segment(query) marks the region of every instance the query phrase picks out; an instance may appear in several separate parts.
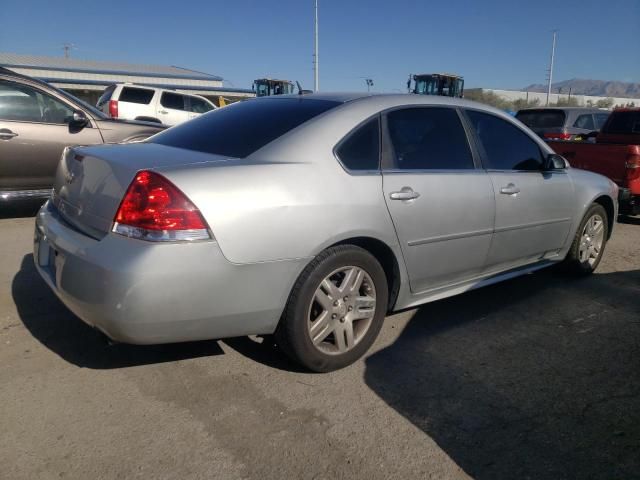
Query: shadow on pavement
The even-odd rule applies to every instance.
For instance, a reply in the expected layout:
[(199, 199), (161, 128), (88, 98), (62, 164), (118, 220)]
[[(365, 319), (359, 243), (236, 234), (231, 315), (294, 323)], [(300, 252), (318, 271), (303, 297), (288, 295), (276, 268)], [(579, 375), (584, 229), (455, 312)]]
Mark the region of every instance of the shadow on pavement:
[(545, 271), (426, 305), (419, 309), (396, 342), (366, 359), (365, 381), (384, 401), (431, 437), (460, 466), (475, 479), (513, 479), (640, 478), (640, 270), (597, 275), (581, 279), (569, 278), (552, 271)]
[(618, 217), (618, 222), (620, 223), (634, 225), (640, 225), (640, 216), (630, 216), (622, 215)]
[(34, 199), (30, 200), (13, 201), (10, 203), (4, 202), (0, 202), (0, 219), (15, 218), (34, 217), (45, 201), (41, 199)]
[(110, 343), (102, 333), (86, 325), (64, 306), (37, 273), (33, 261), (33, 255), (29, 254), (23, 258), (21, 268), (14, 278), (12, 284), (12, 294), (20, 317), (25, 326), (38, 341), (67, 361), (81, 367), (96, 369), (110, 369), (167, 362), (223, 354), (222, 350), (216, 341), (190, 342), (186, 343), (148, 346), (140, 346)]

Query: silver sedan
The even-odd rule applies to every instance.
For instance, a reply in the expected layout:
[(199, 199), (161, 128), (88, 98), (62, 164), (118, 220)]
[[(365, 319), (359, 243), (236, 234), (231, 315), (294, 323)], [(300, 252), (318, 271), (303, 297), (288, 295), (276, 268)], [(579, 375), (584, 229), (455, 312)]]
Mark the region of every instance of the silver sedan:
[(386, 314), (511, 278), (561, 262), (576, 273), (590, 274), (600, 262), (617, 214), (617, 187), (605, 177), (572, 168), (520, 122), (497, 110), (464, 100), (414, 95), (312, 95), (259, 98), (217, 110), (136, 144), (68, 148), (59, 163), (53, 194), (36, 218), (34, 259), (41, 276), (72, 312), (116, 341), (147, 344), (273, 333), (282, 350), (312, 371), (327, 371), (347, 366), (365, 353), (375, 340)]

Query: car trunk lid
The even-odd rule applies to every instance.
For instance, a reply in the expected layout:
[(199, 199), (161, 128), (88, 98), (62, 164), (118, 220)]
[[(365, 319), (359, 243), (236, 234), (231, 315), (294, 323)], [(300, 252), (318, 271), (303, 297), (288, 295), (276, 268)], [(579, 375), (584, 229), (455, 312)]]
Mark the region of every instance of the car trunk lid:
[(225, 157), (189, 151), (189, 162), (184, 161), (184, 151), (172, 147), (147, 143), (121, 145), (107, 145), (96, 147), (77, 147), (65, 149), (57, 170), (54, 185), (52, 201), (64, 219), (73, 226), (87, 235), (100, 239), (111, 230), (116, 212), (129, 185), (138, 171), (208, 162), (222, 162), (231, 160)]

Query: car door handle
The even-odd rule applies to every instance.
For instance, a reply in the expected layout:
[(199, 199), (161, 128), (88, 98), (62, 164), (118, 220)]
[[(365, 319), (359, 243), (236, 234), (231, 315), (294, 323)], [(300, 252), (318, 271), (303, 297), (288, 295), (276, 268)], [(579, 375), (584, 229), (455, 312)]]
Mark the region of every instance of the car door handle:
[(506, 186), (501, 188), (500, 191), (501, 194), (514, 195), (518, 193), (520, 193), (520, 189), (514, 184), (510, 183)]
[(160, 110), (159, 113), (163, 114), (167, 114), (169, 112), (165, 110)]
[(8, 129), (0, 129), (0, 139), (6, 140), (10, 140), (10, 139), (15, 137), (19, 135), (18, 134)]
[(412, 200), (417, 198), (421, 195), (419, 193), (414, 191), (409, 187), (404, 187), (399, 191), (391, 192), (389, 196), (392, 200)]

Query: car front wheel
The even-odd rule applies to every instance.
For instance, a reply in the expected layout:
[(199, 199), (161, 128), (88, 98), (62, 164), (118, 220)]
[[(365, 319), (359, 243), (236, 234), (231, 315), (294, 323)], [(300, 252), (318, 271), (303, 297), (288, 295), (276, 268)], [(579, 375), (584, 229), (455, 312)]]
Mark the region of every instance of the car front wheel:
[(276, 333), (276, 341), (286, 353), (296, 361), (312, 371), (325, 372), (342, 368), (354, 362), (366, 352), (375, 340), (381, 328), (386, 312), (388, 297), (388, 291), (385, 273), (380, 264), (369, 252), (357, 246), (342, 245), (327, 249), (319, 255), (307, 266), (298, 279), (293, 289)]
[(593, 204), (588, 210), (583, 219), (578, 229), (570, 250), (565, 261), (570, 270), (578, 274), (590, 274), (596, 269), (601, 260), (605, 247), (608, 236), (608, 217), (605, 208), (598, 204)]

